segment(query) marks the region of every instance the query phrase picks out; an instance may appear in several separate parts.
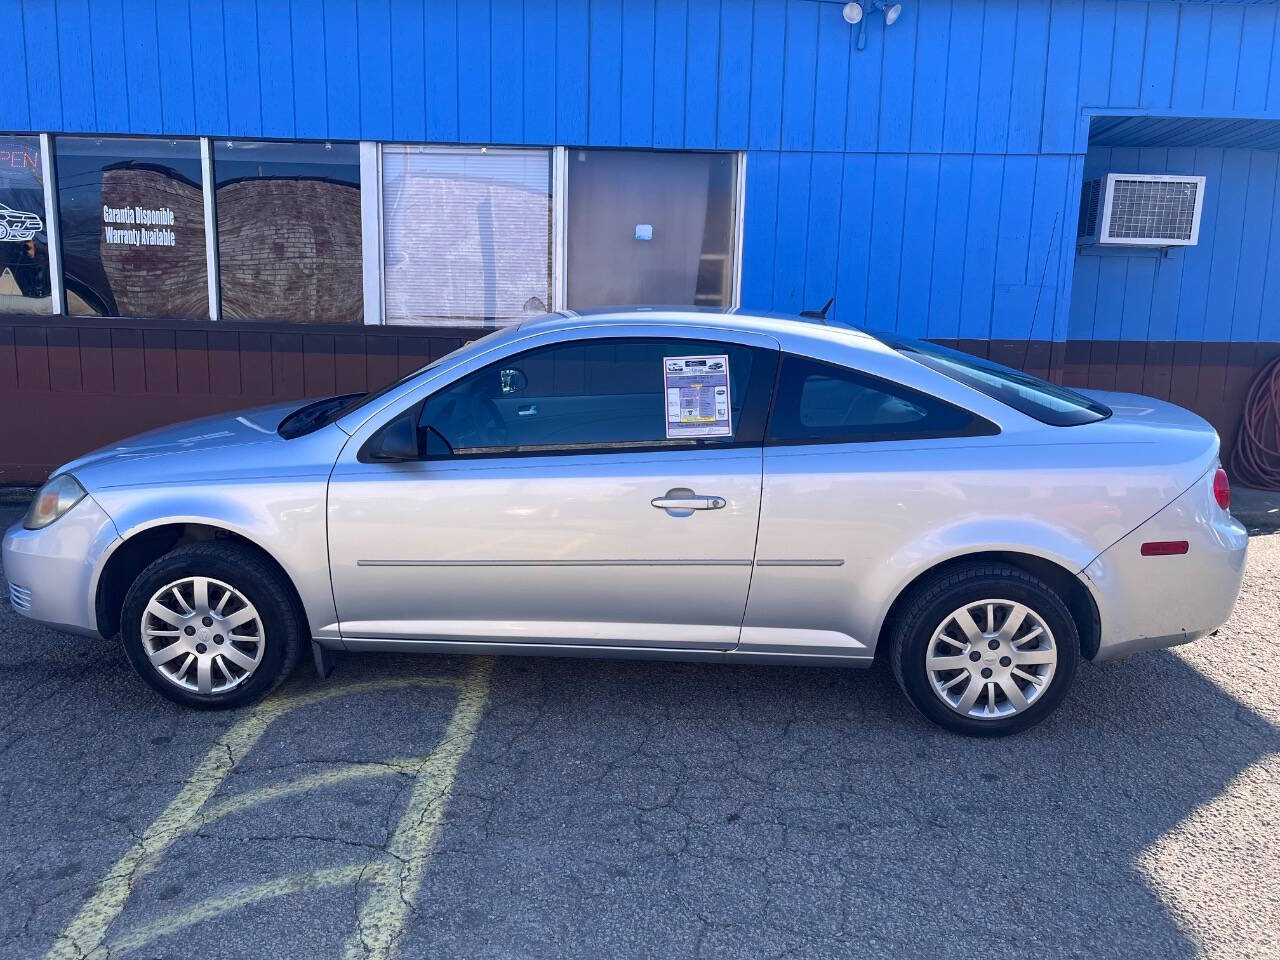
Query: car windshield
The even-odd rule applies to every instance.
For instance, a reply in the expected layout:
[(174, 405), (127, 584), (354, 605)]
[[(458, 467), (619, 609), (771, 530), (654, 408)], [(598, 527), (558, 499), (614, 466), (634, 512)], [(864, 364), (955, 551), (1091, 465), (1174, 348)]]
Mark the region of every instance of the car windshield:
[(1103, 420), (1112, 414), (1108, 407), (1077, 392), (1024, 372), (959, 351), (927, 342), (890, 334), (873, 333), (877, 339), (906, 356), (1046, 424), (1057, 426), (1075, 426)]

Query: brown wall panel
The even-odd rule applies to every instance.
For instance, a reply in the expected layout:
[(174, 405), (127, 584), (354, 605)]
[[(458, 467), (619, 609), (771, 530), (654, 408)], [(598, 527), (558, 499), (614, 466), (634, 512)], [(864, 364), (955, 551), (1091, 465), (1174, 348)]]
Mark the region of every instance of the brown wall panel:
[(1138, 392), (1143, 394), (1167, 400), (1172, 380), (1174, 349), (1172, 342), (1147, 342), (1142, 384)]
[(207, 332), (200, 330), (180, 330), (175, 332), (175, 353), (177, 376), (177, 391), (182, 394), (206, 394), (210, 393), (209, 342)]
[(62, 392), (79, 392), (83, 390), (78, 330), (74, 328), (57, 326), (48, 328), (46, 332), (49, 363), (49, 378), (51, 390)]
[(16, 351), (14, 341), (14, 331), (12, 327), (6, 326), (0, 326), (0, 393), (17, 391), (18, 385)]
[(303, 340), (301, 333), (273, 333), (270, 337), (270, 345), (272, 366), (273, 396), (283, 398), (301, 397), (306, 395), (304, 369)]
[(270, 333), (265, 331), (242, 331), (239, 335), (239, 354), (242, 395), (253, 398), (255, 402), (266, 401), (274, 395), (273, 384), (273, 368), (270, 350)]
[(1188, 408), (1196, 409), (1202, 347), (1201, 342), (1191, 341), (1176, 341), (1174, 345), (1174, 350), (1169, 401)]
[(1142, 389), (1146, 356), (1146, 341), (1121, 341), (1117, 344), (1115, 389), (1121, 392), (1132, 393), (1140, 393)]
[(369, 389), (367, 377), (363, 335), (336, 335), (334, 340), (335, 389), (337, 393), (361, 392)]
[[(74, 318), (17, 318), (0, 323), (0, 404), (10, 412), (39, 408), (41, 417), (9, 416), (0, 432), (0, 483), (38, 483), (59, 463), (130, 434), (177, 421), (284, 399), (373, 389), (464, 344), (474, 331), (368, 327), (326, 328), (283, 325)], [(1207, 417), (1220, 430), (1226, 449), (1233, 443), (1245, 394), (1257, 371), (1280, 352), (1280, 343), (1248, 344), (1173, 342), (1072, 342), (964, 340), (947, 344), (1074, 385), (1125, 389), (1170, 399)]]
[(220, 397), (238, 397), (241, 392), (241, 376), (239, 350), (239, 333), (233, 330), (209, 330), (208, 335), (208, 359), (210, 391), (212, 395)]
[(1063, 362), (1063, 383), (1068, 386), (1083, 387), (1088, 386), (1091, 345), (1088, 341), (1067, 341), (1062, 352)]
[(112, 327), (110, 332), (111, 338), (113, 379), (113, 392), (122, 395), (146, 394), (146, 383), (143, 335), (141, 330), (122, 327)]
[(46, 331), (42, 328), (19, 327), (14, 330), (15, 336), (16, 360), (18, 384), (20, 390), (48, 391), (50, 387)]
[(334, 347), (335, 338), (331, 335), (308, 333), (303, 335), (303, 376), (304, 392), (309, 396), (320, 396), (337, 393)]
[(1093, 389), (1116, 390), (1117, 370), (1120, 344), (1116, 341), (1093, 341), (1091, 345), (1089, 366), (1087, 372), (1087, 386)]
[(144, 364), (147, 393), (177, 393), (177, 363), (175, 343), (175, 330), (143, 330)]
[(365, 337), (366, 361), (366, 377), (370, 388), (396, 380), (399, 376), (398, 349), (396, 339), (384, 337)]

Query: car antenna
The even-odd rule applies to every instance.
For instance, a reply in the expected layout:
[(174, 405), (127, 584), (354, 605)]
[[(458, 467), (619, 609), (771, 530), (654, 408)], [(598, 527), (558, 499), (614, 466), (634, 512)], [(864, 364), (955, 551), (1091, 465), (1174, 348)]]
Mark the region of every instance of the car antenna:
[(834, 297), (831, 297), (820, 310), (805, 310), (800, 313), (801, 317), (818, 320), (826, 324), (827, 314), (834, 302)]

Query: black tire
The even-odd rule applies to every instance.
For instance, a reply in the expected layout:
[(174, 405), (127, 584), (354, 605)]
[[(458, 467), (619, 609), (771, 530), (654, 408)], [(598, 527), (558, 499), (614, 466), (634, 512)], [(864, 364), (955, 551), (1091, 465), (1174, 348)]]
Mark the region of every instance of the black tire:
[[(175, 703), (198, 709), (231, 709), (257, 702), (277, 687), (295, 668), (304, 646), (304, 620), (292, 590), (279, 571), (254, 550), (234, 542), (212, 541), (183, 545), (152, 562), (137, 577), (125, 597), (121, 618), (121, 636), (125, 652), (136, 671), (154, 690)], [(146, 654), (141, 637), (143, 614), (154, 593), (166, 585), (187, 576), (204, 576), (219, 580), (243, 594), (255, 606), (262, 624), (263, 644), (262, 659), (249, 677), (238, 686), (223, 693), (202, 695), (185, 690), (161, 676)]]
[[(890, 659), (894, 675), (910, 702), (927, 718), (950, 731), (979, 737), (994, 737), (1015, 734), (1042, 721), (1059, 706), (1074, 681), (1080, 657), (1079, 631), (1063, 599), (1047, 584), (1023, 570), (1003, 564), (973, 564), (951, 569), (927, 580), (914, 589), (894, 627), (891, 640)], [(944, 703), (931, 684), (925, 660), (934, 633), (951, 613), (967, 603), (998, 597), (1026, 605), (1050, 628), (1057, 651), (1057, 664), (1046, 689), (1023, 710), (1010, 716), (979, 719), (966, 716)]]

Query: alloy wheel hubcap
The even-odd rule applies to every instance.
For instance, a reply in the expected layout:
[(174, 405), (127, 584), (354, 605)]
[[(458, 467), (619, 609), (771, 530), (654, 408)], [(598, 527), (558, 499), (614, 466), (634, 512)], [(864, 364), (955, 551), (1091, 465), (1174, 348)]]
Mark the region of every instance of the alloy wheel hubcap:
[(265, 647), (263, 626), (257, 611), (244, 595), (224, 582), (207, 577), (191, 576), (169, 583), (154, 593), (143, 612), (141, 634), (144, 651), (156, 671), (169, 682), (189, 692), (205, 695), (226, 693), (247, 681), (260, 664)]
[(1057, 666), (1057, 647), (1051, 631), (1040, 615), (1022, 603), (1000, 599), (985, 599), (966, 604), (949, 614), (934, 632), (926, 652), (926, 669), (932, 690), (946, 706), (957, 713), (979, 720), (999, 719), (1021, 713), (1039, 699), (1049, 687)]

